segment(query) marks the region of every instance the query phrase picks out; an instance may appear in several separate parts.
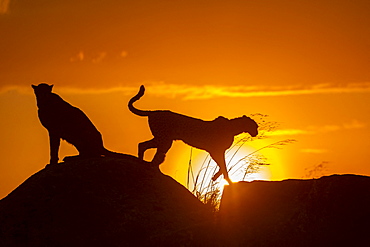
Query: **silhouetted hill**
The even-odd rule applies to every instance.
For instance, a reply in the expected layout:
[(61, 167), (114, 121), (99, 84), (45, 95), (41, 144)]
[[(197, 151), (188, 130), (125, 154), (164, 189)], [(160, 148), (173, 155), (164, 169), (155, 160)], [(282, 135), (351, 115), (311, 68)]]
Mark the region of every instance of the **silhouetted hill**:
[(152, 168), (148, 163), (140, 161), (134, 157), (127, 156), (126, 159), (103, 158), (65, 162), (61, 164), (47, 167), (32, 176), (0, 202), (0, 246), (51, 246), (55, 247), (64, 246), (196, 246), (207, 240), (205, 229), (209, 230), (211, 216), (202, 203), (197, 200), (189, 191), (170, 177), (162, 174), (158, 168)]
[(366, 246), (370, 243), (370, 177), (351, 175), (336, 175), (310, 180), (288, 180), (276, 182), (258, 181), (237, 183), (225, 188), (217, 223), (212, 220), (212, 214), (187, 189), (149, 164), (131, 156), (121, 159), (105, 158), (69, 161), (61, 164), (47, 167), (32, 176), (0, 202), (0, 246), (14, 247), (23, 246), (51, 247), (98, 246), (271, 246)]
[(290, 180), (270, 182), (265, 181), (241, 182), (225, 188), (220, 211), (220, 220), (222, 235), (228, 246), (331, 246), (370, 246), (370, 177), (351, 175), (333, 175), (318, 179), (304, 180)]

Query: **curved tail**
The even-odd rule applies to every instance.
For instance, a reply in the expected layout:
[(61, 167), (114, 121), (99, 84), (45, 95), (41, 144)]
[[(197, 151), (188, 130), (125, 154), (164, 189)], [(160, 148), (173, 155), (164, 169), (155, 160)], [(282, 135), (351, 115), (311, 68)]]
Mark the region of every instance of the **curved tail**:
[(135, 96), (131, 98), (128, 104), (128, 107), (131, 112), (137, 115), (142, 116), (148, 116), (148, 113), (149, 111), (140, 110), (134, 107), (133, 104), (135, 102), (141, 98), (144, 94), (145, 90), (145, 87), (142, 85), (141, 84), (139, 92)]

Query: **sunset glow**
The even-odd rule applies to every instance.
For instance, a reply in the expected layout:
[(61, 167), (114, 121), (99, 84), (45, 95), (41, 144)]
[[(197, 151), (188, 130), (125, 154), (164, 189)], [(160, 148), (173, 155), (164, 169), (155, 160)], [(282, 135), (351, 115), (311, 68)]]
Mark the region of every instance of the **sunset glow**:
[[(278, 149), (261, 150), (270, 165), (254, 178), (277, 180), (306, 177), (308, 168), (326, 161), (326, 168), (322, 175), (340, 173), (370, 175), (368, 148), (370, 144), (370, 63), (369, 1), (279, 1), (275, 0), (257, 1), (108, 1), (24, 1), (2, 0), (0, 4), (0, 113), (2, 117), (0, 131), (2, 139), (0, 153), (0, 198), (4, 197), (31, 175), (43, 168), (49, 161), (48, 133), (38, 120), (36, 102), (31, 85), (43, 82), (54, 85), (54, 92), (73, 105), (83, 110), (102, 134), (105, 147), (113, 151), (137, 155), (137, 143), (150, 139), (151, 135), (146, 118), (135, 116), (127, 108), (128, 100), (137, 93), (140, 85), (146, 85), (146, 93), (136, 106), (148, 110), (166, 109), (206, 120), (212, 120), (219, 116), (230, 118), (259, 113), (268, 115), (269, 121), (278, 122), (278, 128), (266, 134), (266, 138), (245, 143), (245, 149), (239, 155), (285, 139), (293, 139), (297, 141)], [(159, 168), (185, 186), (191, 148), (182, 142), (176, 142), (168, 153), (165, 161)], [(63, 142), (59, 157), (77, 154), (75, 148)], [(202, 158), (207, 153), (193, 150), (193, 167), (200, 167)], [(232, 181), (240, 181), (240, 175), (234, 175)], [(148, 152), (146, 160), (152, 159)]]

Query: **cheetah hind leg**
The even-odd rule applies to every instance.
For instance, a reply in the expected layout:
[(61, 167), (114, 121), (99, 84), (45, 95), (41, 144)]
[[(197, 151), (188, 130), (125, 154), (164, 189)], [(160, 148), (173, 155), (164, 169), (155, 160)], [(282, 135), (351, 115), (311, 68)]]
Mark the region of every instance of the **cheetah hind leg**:
[(152, 161), (152, 164), (156, 166), (158, 166), (165, 161), (166, 154), (171, 147), (172, 145), (172, 140), (160, 140), (162, 141), (157, 141), (157, 145), (158, 144), (156, 153)]

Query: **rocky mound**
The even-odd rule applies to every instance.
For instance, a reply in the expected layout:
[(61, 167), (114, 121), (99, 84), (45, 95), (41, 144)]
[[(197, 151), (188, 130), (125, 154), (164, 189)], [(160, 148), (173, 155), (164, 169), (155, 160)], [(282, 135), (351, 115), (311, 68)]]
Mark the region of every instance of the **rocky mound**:
[(70, 161), (47, 167), (32, 176), (0, 202), (0, 246), (102, 246), (202, 246), (205, 242), (209, 243), (207, 232), (211, 223), (211, 216), (202, 203), (197, 200), (189, 191), (170, 177), (162, 174), (158, 168), (151, 167), (148, 163), (140, 161), (134, 157), (128, 156), (122, 159), (103, 158), (84, 160)]
[(271, 182), (264, 181), (242, 182), (226, 187), (222, 199), (220, 213), (221, 235), (229, 246), (362, 246), (369, 246), (370, 216), (370, 177), (351, 175), (333, 175), (318, 179), (304, 180), (290, 180)]
[(82, 160), (73, 160), (46, 168), (32, 176), (5, 198), (0, 201), (0, 246), (14, 247), (22, 246), (52, 247), (98, 246), (272, 246), (367, 246), (370, 227), (370, 177), (351, 175), (336, 175), (308, 180), (288, 180), (276, 182), (259, 181), (249, 182), (239, 182), (225, 188), (216, 224), (210, 211), (184, 187), (149, 164), (127, 155), (121, 159), (105, 158)]

